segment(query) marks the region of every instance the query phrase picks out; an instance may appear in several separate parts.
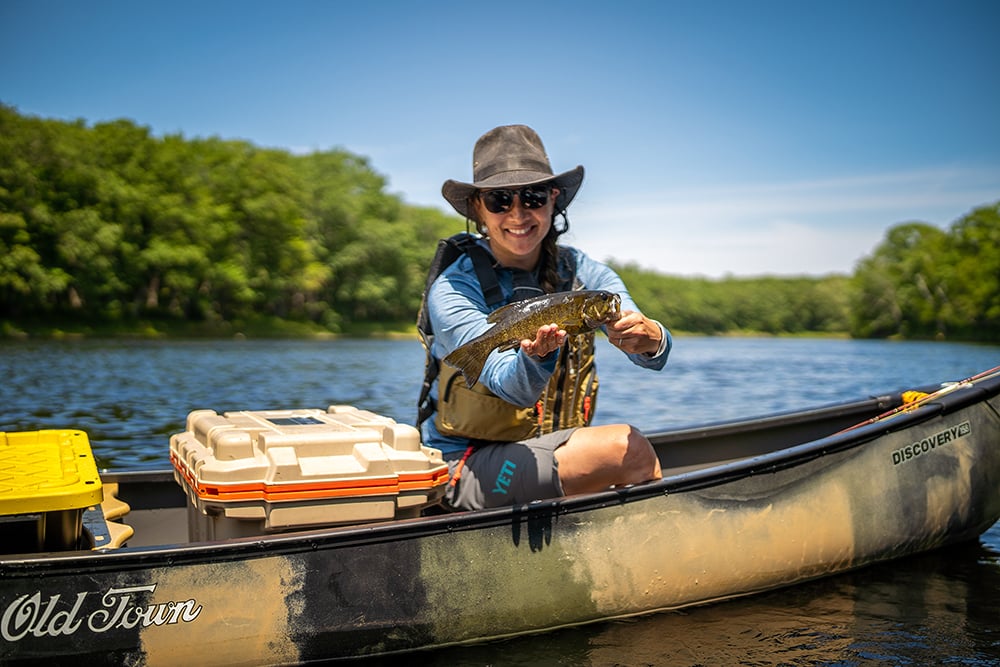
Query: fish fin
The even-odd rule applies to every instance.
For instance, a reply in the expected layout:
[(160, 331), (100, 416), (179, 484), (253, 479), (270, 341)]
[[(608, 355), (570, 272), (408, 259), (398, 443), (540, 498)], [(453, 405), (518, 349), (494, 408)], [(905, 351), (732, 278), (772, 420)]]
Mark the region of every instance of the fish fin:
[(457, 348), (443, 358), (443, 362), (458, 370), (462, 373), (466, 386), (471, 388), (478, 380), (484, 367), (486, 358), (492, 350), (487, 350), (485, 357), (476, 345), (464, 345)]
[(509, 314), (513, 312), (523, 305), (522, 301), (507, 304), (488, 314), (487, 318), (487, 322), (495, 324), (509, 316)]

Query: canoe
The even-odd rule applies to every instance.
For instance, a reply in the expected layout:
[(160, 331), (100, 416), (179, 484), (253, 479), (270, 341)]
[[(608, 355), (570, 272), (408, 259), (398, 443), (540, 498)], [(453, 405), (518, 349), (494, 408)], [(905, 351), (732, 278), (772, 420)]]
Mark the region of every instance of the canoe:
[(597, 493), (474, 512), (448, 512), (432, 507), (414, 517), (200, 541), (189, 539), (192, 501), (172, 471), (103, 472), (102, 483), (130, 508), (121, 521), (132, 534), (121, 547), (0, 555), (0, 628), (3, 664), (116, 664), (281, 665), (426, 650), (704, 604), (762, 592), (977, 538), (1000, 518), (1000, 367), (969, 378), (797, 411), (678, 429), (651, 435), (665, 473), (660, 481)]

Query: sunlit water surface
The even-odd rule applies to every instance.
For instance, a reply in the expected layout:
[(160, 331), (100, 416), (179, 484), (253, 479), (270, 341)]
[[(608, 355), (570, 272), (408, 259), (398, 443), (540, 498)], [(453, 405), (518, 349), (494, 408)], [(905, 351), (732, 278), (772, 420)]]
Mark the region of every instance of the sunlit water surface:
[[(865, 665), (1000, 665), (1000, 527), (998, 523), (976, 542), (771, 593), (694, 609), (419, 655), (419, 663), (452, 667), (463, 665)], [(168, 468), (168, 435), (183, 430), (186, 414), (195, 409), (232, 410), (356, 405), (410, 424), (423, 371), (424, 351), (415, 340), (245, 341), (93, 341), (0, 343), (0, 431), (73, 428), (85, 429), (103, 468)], [(967, 377), (1000, 364), (1000, 347), (936, 343), (799, 339), (678, 337), (666, 369), (659, 374), (633, 367), (601, 338), (597, 357), (602, 380), (597, 423), (630, 422), (649, 432), (671, 427), (780, 412)], [(456, 594), (461, 594), (461, 573), (456, 573)]]

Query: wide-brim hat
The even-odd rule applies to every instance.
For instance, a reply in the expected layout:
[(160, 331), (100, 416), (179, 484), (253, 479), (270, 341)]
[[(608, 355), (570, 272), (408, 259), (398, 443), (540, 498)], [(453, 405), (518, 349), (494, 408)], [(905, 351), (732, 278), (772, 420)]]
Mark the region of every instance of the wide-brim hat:
[(449, 179), (442, 185), (442, 194), (458, 213), (467, 218), (472, 218), (469, 208), (470, 197), (479, 189), (513, 188), (551, 181), (560, 191), (555, 201), (555, 212), (560, 213), (566, 209), (575, 196), (583, 180), (584, 169), (581, 165), (557, 175), (553, 171), (541, 140), (535, 130), (523, 125), (511, 125), (494, 128), (478, 139), (473, 150), (473, 183), (465, 183)]

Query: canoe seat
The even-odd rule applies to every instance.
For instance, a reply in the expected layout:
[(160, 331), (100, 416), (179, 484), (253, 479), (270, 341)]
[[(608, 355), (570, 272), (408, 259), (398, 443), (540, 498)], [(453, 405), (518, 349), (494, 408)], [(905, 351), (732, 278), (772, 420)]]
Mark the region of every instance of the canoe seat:
[(103, 485), (104, 499), (100, 505), (89, 507), (84, 514), (83, 521), (86, 532), (90, 538), (93, 550), (123, 547), (134, 534), (134, 530), (131, 526), (117, 521), (129, 513), (130, 509), (129, 505), (117, 497), (118, 491), (118, 483), (109, 483)]

